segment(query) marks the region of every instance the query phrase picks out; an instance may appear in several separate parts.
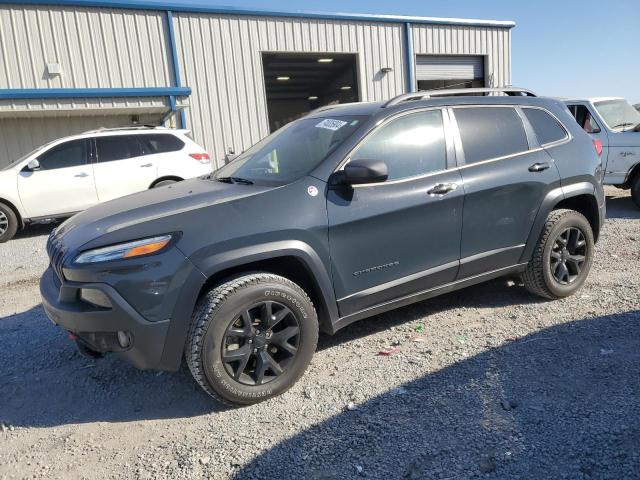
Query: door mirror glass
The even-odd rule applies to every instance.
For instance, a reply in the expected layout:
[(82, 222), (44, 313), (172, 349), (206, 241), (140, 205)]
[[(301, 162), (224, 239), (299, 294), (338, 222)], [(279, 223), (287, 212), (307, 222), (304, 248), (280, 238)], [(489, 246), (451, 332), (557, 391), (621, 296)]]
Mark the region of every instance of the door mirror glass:
[(378, 160), (357, 159), (349, 162), (344, 168), (342, 179), (342, 183), (350, 185), (378, 183), (386, 181), (388, 177), (388, 169), (386, 164), (384, 161)]
[(27, 168), (29, 171), (33, 171), (40, 170), (40, 162), (37, 160), (39, 159), (33, 159), (27, 163)]

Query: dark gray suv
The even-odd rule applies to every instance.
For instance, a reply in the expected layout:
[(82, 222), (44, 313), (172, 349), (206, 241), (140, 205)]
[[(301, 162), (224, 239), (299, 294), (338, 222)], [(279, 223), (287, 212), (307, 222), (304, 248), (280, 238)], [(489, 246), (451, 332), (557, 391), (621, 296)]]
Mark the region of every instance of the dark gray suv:
[(270, 135), (212, 175), (136, 194), (99, 205), (69, 219), (52, 233), (47, 245), (51, 263), (41, 280), (42, 303), (51, 320), (69, 332), (84, 353), (95, 356), (115, 351), (139, 368), (177, 370), (184, 356), (197, 382), (213, 397), (232, 404), (249, 404), (280, 394), (302, 376), (315, 350), (319, 330), (332, 334), (356, 320), (504, 275), (520, 274), (527, 289), (550, 300), (571, 295), (583, 284), (591, 267), (596, 240), (604, 219), (601, 161), (591, 140), (559, 101), (531, 96), (516, 89), (498, 91), (485, 89), (455, 96), (453, 92), (423, 92), (400, 96), (386, 103), (364, 103), (324, 107)]

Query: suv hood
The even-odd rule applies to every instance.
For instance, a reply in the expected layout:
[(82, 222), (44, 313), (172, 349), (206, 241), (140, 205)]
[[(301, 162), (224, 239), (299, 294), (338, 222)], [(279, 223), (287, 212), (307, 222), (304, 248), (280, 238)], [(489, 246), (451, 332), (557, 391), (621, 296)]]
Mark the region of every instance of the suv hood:
[[(54, 231), (56, 236), (62, 240), (66, 248), (75, 250), (95, 247), (150, 236), (169, 231), (155, 231), (154, 225), (161, 229), (165, 219), (179, 215), (187, 216), (195, 210), (233, 201), (242, 198), (259, 194), (272, 188), (252, 185), (230, 184), (208, 179), (197, 178), (176, 183), (169, 186), (149, 190), (112, 200), (95, 206), (68, 219)], [(149, 229), (135, 229), (140, 224), (149, 224)], [(173, 225), (181, 223), (173, 221)]]

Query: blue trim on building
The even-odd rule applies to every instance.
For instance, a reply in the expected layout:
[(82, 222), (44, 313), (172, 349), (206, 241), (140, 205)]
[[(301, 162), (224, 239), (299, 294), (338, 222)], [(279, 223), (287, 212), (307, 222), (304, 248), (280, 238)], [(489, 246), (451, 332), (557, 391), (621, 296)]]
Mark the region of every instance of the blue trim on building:
[(415, 60), (412, 30), (412, 25), (410, 22), (406, 22), (404, 27), (405, 39), (405, 46), (406, 58), (405, 60), (407, 69), (406, 74), (407, 82), (406, 88), (408, 93), (416, 91), (417, 87), (416, 82), (416, 75), (415, 70), (416, 64)]
[[(476, 26), (514, 28), (515, 22), (507, 21), (449, 18), (371, 14), (347, 13), (333, 13), (309, 11), (279, 11), (256, 9), (248, 9), (225, 6), (217, 6), (206, 0), (65, 0), (21, 0), (19, 4), (94, 7), (157, 10), (165, 10), (234, 15), (245, 15), (275, 17), (306, 18), (330, 20), (388, 22), (397, 23), (405, 23)], [(16, 0), (0, 0), (0, 4), (16, 4)]]
[[(179, 61), (173, 21), (173, 12), (167, 9), (166, 13), (169, 45), (173, 69), (174, 83), (176, 87), (181, 87), (181, 79)], [(179, 109), (181, 128), (186, 128), (186, 114), (184, 108)], [(171, 112), (177, 111), (175, 97), (170, 97), (171, 101)]]
[(84, 98), (107, 97), (136, 97), (189, 96), (191, 93), (191, 88), (187, 87), (152, 87), (148, 88), (53, 88), (31, 89), (0, 89), (0, 99), (37, 99), (60, 98)]
[(173, 13), (171, 10), (167, 10), (166, 15), (167, 21), (168, 37), (171, 56), (171, 60), (173, 68), (174, 84), (177, 88), (181, 86), (181, 81), (179, 64), (179, 60), (177, 52), (177, 45), (175, 39), (175, 34), (173, 22)]

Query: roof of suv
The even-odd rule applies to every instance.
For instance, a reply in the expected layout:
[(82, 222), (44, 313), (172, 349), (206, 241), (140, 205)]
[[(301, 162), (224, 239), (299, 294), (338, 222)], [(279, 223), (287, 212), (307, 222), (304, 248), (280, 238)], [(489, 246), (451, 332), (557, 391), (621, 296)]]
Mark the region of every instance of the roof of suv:
[[(473, 95), (474, 91), (469, 89), (472, 95), (456, 93), (449, 96), (445, 94), (446, 90), (438, 91), (438, 96), (428, 96), (428, 92), (416, 92), (417, 97), (424, 93), (425, 98), (411, 98), (403, 99), (399, 97), (400, 101), (396, 102), (392, 100), (385, 102), (363, 102), (331, 105), (319, 108), (308, 115), (309, 118), (321, 118), (329, 116), (372, 115), (380, 114), (386, 111), (390, 113), (419, 107), (432, 106), (467, 105), (487, 104), (492, 105), (523, 105), (546, 106), (550, 103), (561, 104), (560, 100), (549, 97), (539, 97), (532, 95), (484, 95), (479, 91), (477, 95)], [(492, 89), (477, 89), (481, 90), (494, 90)]]
[(622, 97), (585, 97), (583, 98), (565, 98), (561, 100), (565, 102), (565, 103), (570, 102), (578, 102), (578, 101), (595, 103), (598, 102), (606, 101), (621, 100), (626, 100)]

